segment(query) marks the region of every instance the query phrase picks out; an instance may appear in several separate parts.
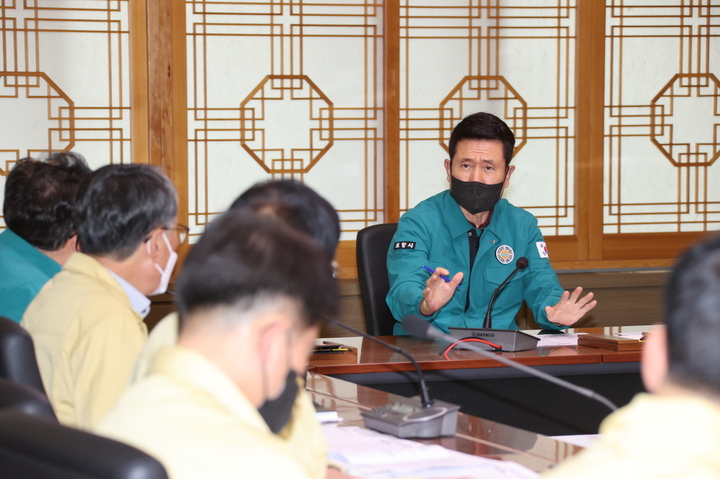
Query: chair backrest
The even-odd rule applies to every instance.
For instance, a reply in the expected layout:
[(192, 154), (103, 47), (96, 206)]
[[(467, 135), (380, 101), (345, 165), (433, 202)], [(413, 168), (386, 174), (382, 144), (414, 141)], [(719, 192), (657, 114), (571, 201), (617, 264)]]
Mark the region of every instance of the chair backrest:
[(0, 316), (0, 378), (4, 378), (33, 387), (45, 394), (45, 392), (39, 371), (32, 339), (27, 331), (17, 323), (5, 317)]
[(159, 461), (145, 453), (126, 444), (76, 429), (64, 426), (54, 421), (25, 414), (16, 410), (0, 411), (0, 469), (3, 477), (13, 477), (55, 479), (168, 479), (167, 473)]
[(11, 409), (17, 409), (27, 414), (46, 418), (57, 421), (52, 407), (46, 395), (34, 388), (25, 384), (19, 383), (6, 379), (0, 379), (0, 410)]
[(356, 249), (358, 276), (367, 332), (375, 336), (392, 335), (395, 321), (386, 303), (386, 297), (389, 291), (389, 283), (386, 262), (388, 249), (397, 228), (397, 223), (388, 223), (366, 227), (358, 232), (356, 244)]

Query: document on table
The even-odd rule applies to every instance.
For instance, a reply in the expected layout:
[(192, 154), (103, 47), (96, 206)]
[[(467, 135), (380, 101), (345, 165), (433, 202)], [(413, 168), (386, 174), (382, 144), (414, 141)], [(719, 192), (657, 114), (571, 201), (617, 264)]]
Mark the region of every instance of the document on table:
[(321, 405), (315, 402), (313, 402), (316, 411), (315, 416), (318, 421), (322, 424), (329, 423), (334, 423), (341, 422), (343, 418), (341, 418), (336, 410), (332, 410)]
[(537, 343), (537, 347), (546, 347), (569, 346), (577, 346), (578, 342), (578, 335), (587, 333), (565, 333), (561, 334), (550, 334), (534, 335), (541, 340)]
[[(536, 347), (548, 347), (571, 346), (577, 346), (579, 335), (588, 334), (586, 333), (566, 333), (562, 334), (548, 334), (536, 335), (534, 336), (540, 339)], [(645, 332), (627, 332), (625, 333), (615, 333), (624, 338), (641, 340)]]
[(627, 332), (625, 333), (617, 333), (619, 337), (620, 336), (624, 338), (642, 340), (646, 333), (647, 332)]
[(585, 448), (587, 448), (593, 445), (600, 438), (600, 434), (587, 434), (583, 435), (569, 435), (551, 436), (553, 439), (571, 444)]
[(335, 425), (324, 425), (323, 430), (329, 447), (328, 460), (347, 474), (372, 479), (386, 479), (407, 476), (414, 476), (422, 478), (454, 478), (517, 479), (539, 479), (538, 474), (516, 463), (496, 460), (470, 455), (447, 449), (439, 445), (428, 445), (413, 441), (399, 438), (360, 427), (342, 427)]

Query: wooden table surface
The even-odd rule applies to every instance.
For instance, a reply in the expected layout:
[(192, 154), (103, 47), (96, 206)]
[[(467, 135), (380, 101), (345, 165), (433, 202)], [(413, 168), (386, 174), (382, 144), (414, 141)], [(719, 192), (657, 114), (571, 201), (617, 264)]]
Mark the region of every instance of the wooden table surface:
[[(402, 348), (416, 359), (434, 398), (460, 405), (463, 412), (547, 435), (580, 434), (596, 433), (601, 422), (610, 411), (607, 407), (542, 380), (530, 377), (525, 373), (471, 351), (451, 351), (447, 360), (439, 354), (445, 343), (428, 340), (418, 340), (405, 336), (389, 336), (380, 338)], [(529, 351), (493, 353), (539, 369), (545, 372), (601, 394), (620, 407), (630, 402), (634, 395), (644, 390), (640, 376), (641, 351), (619, 352), (582, 346), (538, 347)], [(367, 339), (355, 337), (331, 339), (354, 347), (344, 353), (315, 355), (310, 358), (311, 371), (406, 397), (418, 394), (417, 379), (412, 363), (405, 357)], [(598, 328), (587, 332), (613, 334), (619, 331)], [(650, 327), (644, 326), (637, 331), (647, 331)]]
[[(441, 445), (447, 448), (470, 454), (496, 459), (516, 462), (536, 471), (541, 472), (579, 452), (581, 448), (538, 434), (466, 414), (460, 413), (456, 435), (450, 437), (418, 440), (424, 443)], [(399, 399), (398, 396), (310, 371), (307, 376), (307, 389), (314, 401), (330, 409), (336, 410), (343, 419), (341, 426), (363, 426), (361, 411), (388, 404)]]
[[(359, 350), (353, 348), (346, 353), (312, 355), (310, 363), (318, 373), (329, 375), (413, 371), (414, 367), (408, 359), (368, 339), (363, 338)], [(557, 346), (555, 347), (542, 347), (527, 351), (494, 353), (529, 366), (545, 366), (602, 363), (640, 362), (641, 351), (622, 352), (579, 346)], [(401, 348), (414, 357), (423, 371), (462, 369), (474, 369), (508, 367), (491, 359), (482, 357), (471, 351), (450, 351), (449, 361), (439, 354), (446, 343), (430, 340), (419, 340), (404, 336), (387, 336), (379, 338)], [(335, 338), (338, 342), (342, 342), (343, 338)]]

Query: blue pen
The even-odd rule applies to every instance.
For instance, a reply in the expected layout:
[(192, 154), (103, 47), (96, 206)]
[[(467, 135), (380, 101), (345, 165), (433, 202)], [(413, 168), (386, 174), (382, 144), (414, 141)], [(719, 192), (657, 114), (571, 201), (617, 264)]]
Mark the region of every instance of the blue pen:
[[(429, 272), (429, 273), (434, 274), (435, 270), (434, 270), (429, 267), (425, 265), (424, 264), (423, 269), (424, 269)], [(438, 276), (446, 282), (451, 282), (451, 279), (448, 277), (444, 275), (440, 275)], [(459, 289), (460, 287), (459, 283), (456, 287)]]

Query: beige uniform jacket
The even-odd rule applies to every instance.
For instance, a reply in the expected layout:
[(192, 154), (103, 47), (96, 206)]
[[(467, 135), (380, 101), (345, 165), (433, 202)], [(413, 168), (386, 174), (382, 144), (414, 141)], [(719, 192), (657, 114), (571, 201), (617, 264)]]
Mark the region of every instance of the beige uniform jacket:
[(32, 336), (43, 384), (59, 420), (64, 424), (85, 429), (91, 428), (105, 415), (126, 387), (136, 359), (147, 337), (147, 329), (140, 315), (134, 311), (124, 290), (106, 269), (94, 259), (81, 253), (74, 253), (61, 271), (44, 286), (26, 310), (21, 323)]
[(299, 478), (317, 479), (324, 478), (326, 473), (326, 444), (308, 395), (301, 389), (295, 403), (290, 423), (277, 435), (271, 432), (257, 410), (227, 376), (199, 353), (179, 346), (172, 346), (160, 350), (154, 358), (146, 376), (128, 388), (116, 405), (100, 424), (95, 432), (130, 444), (158, 458), (164, 464), (172, 479), (193, 479), (203, 477), (218, 479), (246, 477), (251, 478)]
[(544, 475), (548, 479), (582, 478), (587, 479), (632, 479), (700, 479), (720, 477), (720, 406), (699, 397), (638, 394), (630, 404), (618, 410), (603, 421), (600, 428), (601, 436), (595, 444)]

